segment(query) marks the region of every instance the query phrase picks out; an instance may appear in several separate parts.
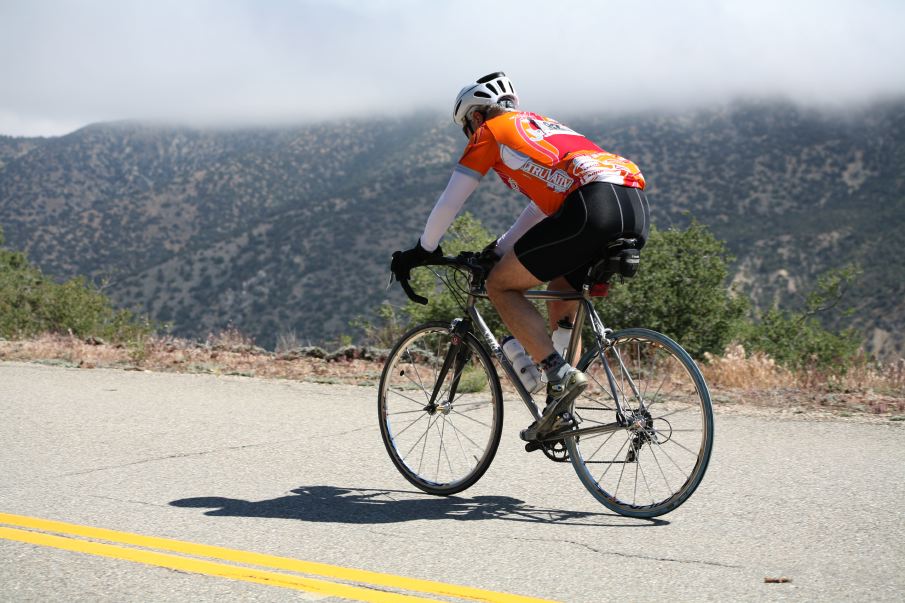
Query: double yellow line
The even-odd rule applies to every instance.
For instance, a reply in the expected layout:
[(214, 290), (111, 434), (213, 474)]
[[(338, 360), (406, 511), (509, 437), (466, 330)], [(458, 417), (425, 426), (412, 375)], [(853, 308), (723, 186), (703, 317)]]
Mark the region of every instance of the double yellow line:
[[(0, 513), (0, 538), (20, 542), (196, 573), (299, 590), (357, 601), (377, 603), (411, 603), (437, 600), (423, 595), (479, 601), (506, 603), (553, 603), (546, 600), (426, 580), (417, 579), (220, 547), (117, 531), (31, 517)], [(269, 571), (282, 570), (308, 576)], [(208, 559), (231, 562), (239, 565), (215, 562)], [(178, 555), (156, 552), (167, 551)], [(309, 577), (318, 576), (327, 580)]]

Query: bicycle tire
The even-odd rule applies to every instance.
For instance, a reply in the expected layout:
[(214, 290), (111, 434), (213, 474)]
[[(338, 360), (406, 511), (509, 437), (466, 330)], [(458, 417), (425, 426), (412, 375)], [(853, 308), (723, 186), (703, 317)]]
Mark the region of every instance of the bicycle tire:
[[(710, 394), (700, 370), (687, 352), (669, 337), (648, 329), (634, 328), (616, 332), (611, 337), (612, 345), (603, 351), (609, 364), (620, 396), (626, 400), (631, 409), (626, 425), (618, 431), (581, 437), (565, 437), (573, 467), (583, 484), (596, 499), (612, 511), (630, 517), (651, 518), (673, 511), (687, 500), (699, 485), (707, 469), (713, 445), (714, 429)], [(581, 428), (617, 421), (615, 405), (598, 349), (591, 349), (583, 357), (577, 367), (588, 375), (589, 387), (572, 405)], [(649, 412), (645, 416), (641, 410), (642, 406)]]
[[(378, 399), (378, 414), (382, 439), (390, 458), (399, 471), (411, 484), (432, 495), (448, 496), (463, 491), (477, 482), (490, 466), (500, 442), (503, 422), (502, 390), (493, 362), (483, 346), (472, 333), (461, 334), (459, 350), (439, 389), (438, 403), (431, 407), (431, 399), (442, 365), (454, 338), (449, 323), (431, 322), (416, 326), (402, 336), (388, 356), (381, 377)], [(424, 463), (426, 457), (432, 462)]]

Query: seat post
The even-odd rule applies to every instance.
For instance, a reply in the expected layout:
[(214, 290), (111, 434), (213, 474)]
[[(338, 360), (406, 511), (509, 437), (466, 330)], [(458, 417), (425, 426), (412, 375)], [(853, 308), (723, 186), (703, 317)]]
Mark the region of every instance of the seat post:
[(582, 297), (579, 301), (579, 306), (575, 317), (568, 349), (569, 351), (569, 357), (565, 359), (568, 364), (574, 367), (578, 359), (575, 356), (581, 340), (581, 335), (586, 317), (587, 313), (587, 308), (586, 304), (590, 304), (590, 287), (588, 283), (585, 283), (582, 288)]

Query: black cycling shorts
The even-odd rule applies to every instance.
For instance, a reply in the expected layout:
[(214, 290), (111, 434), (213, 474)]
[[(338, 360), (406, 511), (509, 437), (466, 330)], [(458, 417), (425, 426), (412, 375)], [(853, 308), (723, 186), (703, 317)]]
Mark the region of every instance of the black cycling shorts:
[(524, 234), (514, 245), (514, 252), (523, 265), (542, 283), (563, 275), (573, 288), (580, 290), (589, 269), (595, 262), (603, 257), (609, 243), (624, 236), (638, 238), (642, 247), (649, 233), (650, 211), (646, 196), (640, 189), (599, 182), (593, 182), (579, 188), (569, 195), (556, 213), (544, 219)]

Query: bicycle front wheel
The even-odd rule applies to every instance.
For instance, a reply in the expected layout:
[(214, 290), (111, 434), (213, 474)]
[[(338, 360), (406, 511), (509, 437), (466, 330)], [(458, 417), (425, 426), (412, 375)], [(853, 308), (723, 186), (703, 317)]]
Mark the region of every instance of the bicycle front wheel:
[(489, 355), (472, 334), (454, 335), (448, 323), (432, 322), (415, 327), (403, 336), (389, 355), (383, 371), (379, 390), (378, 407), (381, 434), (386, 448), (394, 464), (406, 479), (421, 490), (434, 495), (451, 495), (462, 491), (474, 484), (488, 468), (496, 452), (500, 440), (503, 420), (502, 392), (497, 374)]
[[(590, 385), (573, 404), (580, 429), (619, 422), (613, 390), (621, 401), (625, 415), (618, 430), (565, 438), (572, 464), (583, 484), (603, 505), (620, 514), (635, 517), (654, 517), (674, 510), (694, 492), (704, 475), (709, 461), (713, 440), (713, 416), (709, 391), (699, 369), (689, 355), (675, 342), (662, 334), (645, 329), (627, 329), (613, 334), (611, 346), (602, 351), (592, 349), (579, 364), (579, 369), (586, 373)], [(610, 369), (608, 377), (604, 361)]]

